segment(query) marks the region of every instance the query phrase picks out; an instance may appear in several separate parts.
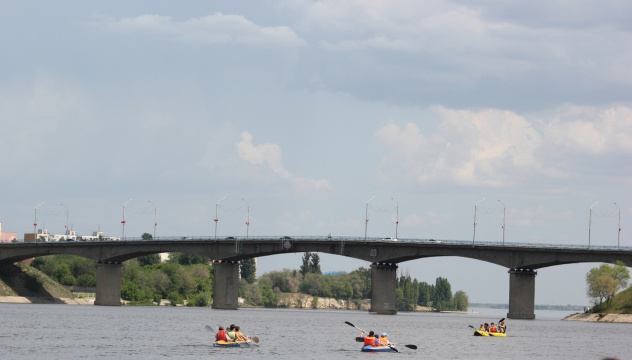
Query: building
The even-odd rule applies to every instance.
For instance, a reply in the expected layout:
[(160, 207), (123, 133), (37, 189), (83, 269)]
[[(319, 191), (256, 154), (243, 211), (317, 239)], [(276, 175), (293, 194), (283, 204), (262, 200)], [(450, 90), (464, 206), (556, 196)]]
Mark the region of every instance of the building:
[(91, 235), (77, 235), (75, 230), (67, 230), (65, 234), (53, 234), (49, 233), (47, 229), (38, 229), (37, 234), (29, 233), (24, 233), (24, 242), (50, 242), (83, 241), (118, 241), (121, 239), (118, 237), (112, 237), (104, 236), (102, 232), (95, 232)]
[(12, 242), (17, 241), (17, 233), (15, 232), (3, 232), (2, 222), (0, 222), (0, 242), (4, 242), (2, 243), (8, 242)]

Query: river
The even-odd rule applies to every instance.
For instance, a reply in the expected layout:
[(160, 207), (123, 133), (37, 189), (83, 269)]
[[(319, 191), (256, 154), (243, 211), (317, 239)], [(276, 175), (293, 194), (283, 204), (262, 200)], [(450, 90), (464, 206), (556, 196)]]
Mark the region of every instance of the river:
[[(536, 320), (506, 320), (508, 337), (504, 338), (475, 337), (469, 325), (477, 326), (484, 322), (496, 322), (506, 314), (506, 310), (490, 309), (474, 309), (468, 314), (400, 313), (394, 316), (368, 314), (362, 311), (323, 310), (265, 309), (216, 310), (209, 308), (126, 306), (119, 307), (36, 304), (4, 304), (0, 305), (0, 359), (169, 359), (245, 358), (268, 359), (365, 359), (371, 356), (405, 358), (444, 359), (601, 359), (608, 357), (630, 360), (630, 324), (592, 323), (559, 320), (572, 312), (550, 311), (536, 311)], [(260, 339), (259, 346), (251, 348), (216, 348), (211, 345), (214, 333), (205, 330), (205, 326), (228, 325), (232, 323), (239, 324), (246, 335), (256, 336)], [(361, 344), (354, 341), (361, 332), (344, 322), (349, 321), (359, 328), (388, 333), (390, 340), (397, 344), (398, 353), (361, 353)], [(407, 349), (404, 344), (417, 344), (418, 350)]]

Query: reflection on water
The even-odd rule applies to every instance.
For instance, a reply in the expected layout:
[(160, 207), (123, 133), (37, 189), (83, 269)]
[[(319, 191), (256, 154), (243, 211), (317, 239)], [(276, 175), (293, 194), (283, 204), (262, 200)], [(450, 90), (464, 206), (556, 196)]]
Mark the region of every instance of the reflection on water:
[[(506, 338), (474, 337), (470, 325), (477, 326), (484, 322), (496, 322), (507, 315), (505, 309), (474, 309), (466, 314), (400, 313), (396, 316), (374, 315), (359, 311), (243, 309), (235, 311), (205, 308), (163, 307), (118, 307), (22, 304), (0, 304), (0, 359), (155, 359), (159, 358), (180, 359), (200, 359), (218, 355), (225, 358), (288, 359), (366, 359), (369, 354), (360, 352), (360, 343), (354, 342), (360, 331), (346, 324), (346, 320), (363, 329), (389, 333), (390, 340), (399, 345), (397, 356), (407, 358), (482, 359), (498, 358), (503, 359), (602, 359), (608, 356), (626, 359), (631, 328), (629, 324), (609, 324), (559, 321), (572, 312), (556, 311), (536, 311), (536, 320), (507, 320), (508, 334)], [(260, 346), (248, 349), (212, 347), (213, 333), (205, 330), (205, 325), (228, 325), (232, 323), (240, 325), (244, 334), (260, 337)], [(418, 350), (407, 349), (404, 344), (417, 344)]]

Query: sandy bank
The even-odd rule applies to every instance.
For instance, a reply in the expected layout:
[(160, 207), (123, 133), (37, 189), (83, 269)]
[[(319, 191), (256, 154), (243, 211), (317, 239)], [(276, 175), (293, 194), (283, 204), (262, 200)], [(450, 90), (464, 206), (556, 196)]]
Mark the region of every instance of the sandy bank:
[(4, 297), (0, 297), (0, 303), (9, 303), (32, 304), (60, 304), (83, 305), (94, 305), (95, 298), (73, 298), (75, 299), (67, 298), (39, 297), (32, 297), (10, 296), (6, 296)]
[(595, 322), (623, 323), (632, 323), (632, 314), (609, 314), (587, 313), (577, 313), (568, 316), (562, 320), (578, 321)]

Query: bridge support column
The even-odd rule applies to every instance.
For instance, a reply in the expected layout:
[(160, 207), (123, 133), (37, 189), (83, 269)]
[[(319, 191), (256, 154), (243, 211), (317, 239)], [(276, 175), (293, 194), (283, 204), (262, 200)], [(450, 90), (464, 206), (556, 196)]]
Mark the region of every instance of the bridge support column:
[(535, 319), (534, 309), (535, 297), (535, 279), (537, 272), (531, 269), (511, 269), (507, 272), (510, 274), (509, 295), (509, 311), (507, 314), (507, 318), (516, 319)]
[(100, 262), (95, 266), (97, 267), (96, 278), (96, 296), (94, 305), (109, 306), (121, 306), (122, 267), (122, 263), (104, 263)]
[(238, 298), (239, 276), (239, 262), (227, 262), (213, 261), (214, 273), (214, 282), (213, 301), (212, 308), (217, 309), (225, 309), (234, 310), (238, 309)]
[(396, 275), (398, 266), (396, 264), (376, 263), (371, 264), (371, 305), (369, 312), (380, 314), (393, 315), (397, 314), (396, 305), (396, 283), (397, 279)]

